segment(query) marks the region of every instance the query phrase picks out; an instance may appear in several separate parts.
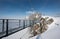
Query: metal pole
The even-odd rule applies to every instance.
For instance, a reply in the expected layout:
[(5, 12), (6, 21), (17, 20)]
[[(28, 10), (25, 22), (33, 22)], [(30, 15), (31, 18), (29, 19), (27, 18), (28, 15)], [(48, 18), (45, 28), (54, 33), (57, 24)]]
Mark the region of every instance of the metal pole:
[(4, 18), (2, 22), (3, 22), (2, 28), (2, 32), (4, 32)]
[(40, 31), (42, 34), (42, 23), (40, 23), (40, 27), (41, 27)]
[(25, 27), (25, 20), (23, 20), (23, 30)]
[(29, 20), (29, 26), (31, 26), (31, 20)]
[(19, 26), (20, 28), (20, 24), (21, 20), (19, 20)]
[(6, 21), (6, 37), (8, 34), (8, 18)]
[(34, 24), (34, 20), (32, 20), (33, 22), (33, 26)]

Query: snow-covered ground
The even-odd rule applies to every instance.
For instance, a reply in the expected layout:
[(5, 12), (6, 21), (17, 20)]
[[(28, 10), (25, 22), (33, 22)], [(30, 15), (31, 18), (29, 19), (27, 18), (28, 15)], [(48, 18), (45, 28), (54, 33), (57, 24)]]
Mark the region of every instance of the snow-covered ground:
[(29, 28), (30, 27), (26, 28), (13, 34), (7, 37), (1, 38), (4, 39), (28, 39), (29, 35), (30, 35), (29, 32)]
[[(40, 38), (43, 39), (60, 39), (60, 17), (51, 17), (55, 20), (54, 21), (51, 25), (50, 24), (48, 30), (45, 32), (41, 34)], [(37, 36), (33, 37), (30, 39), (36, 39)]]
[(41, 35), (42, 39), (60, 39), (60, 17), (54, 17), (54, 19), (53, 17), (54, 21), (50, 26), (49, 24), (49, 29), (44, 33)]
[[(48, 30), (45, 32), (41, 34), (40, 38), (43, 39), (60, 39), (60, 20), (59, 22), (60, 18), (60, 17), (50, 17), (54, 19), (54, 22), (50, 25), (49, 26)], [(19, 38), (24, 39), (36, 39), (36, 38), (38, 35), (31, 38), (28, 37), (31, 35), (29, 29), (31, 28), (29, 27), (25, 29), (18, 32), (7, 37), (1, 38), (4, 39), (21, 39)]]

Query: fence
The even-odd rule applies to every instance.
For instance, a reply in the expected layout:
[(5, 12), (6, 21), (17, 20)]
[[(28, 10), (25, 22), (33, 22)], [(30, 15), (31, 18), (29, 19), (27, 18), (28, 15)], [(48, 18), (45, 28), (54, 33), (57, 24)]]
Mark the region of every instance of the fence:
[(14, 19), (0, 19), (0, 38), (5, 37), (16, 32), (26, 28), (27, 27), (31, 26), (35, 23), (34, 22), (33, 20), (26, 20)]

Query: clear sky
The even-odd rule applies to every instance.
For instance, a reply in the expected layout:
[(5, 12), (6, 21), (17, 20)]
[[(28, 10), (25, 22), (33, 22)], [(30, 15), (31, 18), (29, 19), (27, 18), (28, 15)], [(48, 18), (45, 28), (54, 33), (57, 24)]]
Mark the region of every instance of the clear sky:
[(36, 11), (38, 11), (44, 14), (49, 15), (56, 15), (56, 14), (60, 15), (60, 0), (0, 0), (0, 18), (7, 18), (5, 17), (9, 18), (12, 17), (12, 18), (16, 17), (17, 18), (24, 16), (27, 14), (29, 13), (25, 13), (32, 10), (32, 8)]

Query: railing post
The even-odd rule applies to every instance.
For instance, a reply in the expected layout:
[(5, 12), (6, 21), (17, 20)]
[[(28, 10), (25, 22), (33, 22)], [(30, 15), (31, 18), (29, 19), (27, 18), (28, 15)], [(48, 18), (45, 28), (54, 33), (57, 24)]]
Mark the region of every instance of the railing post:
[(19, 20), (19, 26), (20, 28), (20, 24), (21, 20)]
[(23, 20), (23, 30), (25, 27), (25, 20)]
[(29, 26), (31, 26), (31, 20), (29, 20)]
[(3, 22), (2, 28), (2, 32), (4, 32), (4, 18), (2, 22)]
[(34, 20), (32, 20), (33, 24), (34, 26)]
[(42, 24), (40, 22), (40, 25), (41, 29), (40, 30), (42, 34)]
[(8, 36), (8, 19), (6, 19), (6, 36)]

